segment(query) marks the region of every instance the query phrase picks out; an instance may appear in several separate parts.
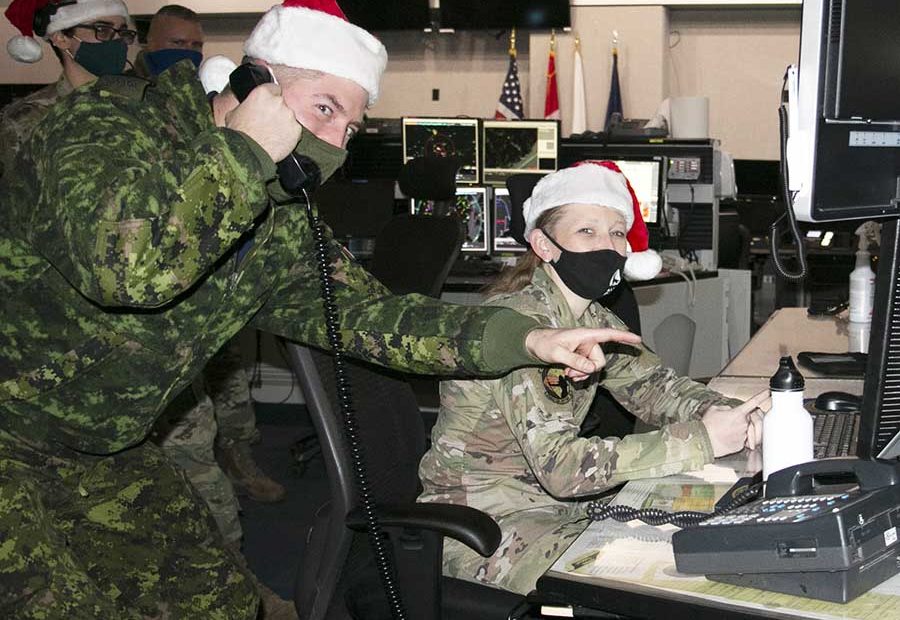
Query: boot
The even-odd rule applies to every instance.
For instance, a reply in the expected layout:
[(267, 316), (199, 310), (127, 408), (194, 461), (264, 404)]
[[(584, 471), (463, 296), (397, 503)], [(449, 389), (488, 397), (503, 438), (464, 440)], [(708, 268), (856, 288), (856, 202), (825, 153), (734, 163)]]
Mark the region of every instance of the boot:
[(293, 602), (282, 598), (268, 587), (262, 583), (250, 569), (245, 557), (240, 549), (240, 542), (232, 542), (225, 545), (239, 564), (246, 572), (252, 580), (260, 597), (260, 603), (257, 614), (256, 620), (300, 620)]
[(286, 494), (285, 487), (268, 477), (258, 466), (253, 458), (249, 443), (229, 441), (218, 446), (217, 455), (220, 465), (232, 483), (238, 495), (245, 495), (256, 501), (264, 503), (275, 503), (283, 500)]

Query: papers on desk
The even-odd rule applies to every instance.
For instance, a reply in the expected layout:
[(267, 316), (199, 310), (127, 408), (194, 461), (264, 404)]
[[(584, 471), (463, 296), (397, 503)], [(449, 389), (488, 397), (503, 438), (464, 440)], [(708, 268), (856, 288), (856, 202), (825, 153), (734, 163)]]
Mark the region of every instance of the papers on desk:
[[(611, 587), (674, 592), (720, 602), (726, 605), (765, 611), (768, 616), (778, 618), (805, 618), (825, 620), (883, 620), (896, 617), (900, 606), (900, 574), (885, 582), (847, 604), (833, 603), (709, 581), (700, 575), (686, 575), (676, 572), (671, 542), (673, 526), (655, 527), (636, 521), (622, 523), (611, 519), (591, 523), (556, 562), (549, 572), (567, 575)], [(730, 478), (715, 465), (711, 468), (695, 474), (628, 482), (613, 502), (639, 508), (655, 507), (667, 510), (691, 510), (712, 511), (715, 501), (734, 483), (733, 469)]]

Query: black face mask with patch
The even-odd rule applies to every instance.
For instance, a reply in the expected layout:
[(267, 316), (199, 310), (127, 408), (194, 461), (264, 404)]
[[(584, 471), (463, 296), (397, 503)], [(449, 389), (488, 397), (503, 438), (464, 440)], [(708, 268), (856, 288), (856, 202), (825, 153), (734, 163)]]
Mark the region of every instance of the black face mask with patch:
[(616, 290), (622, 280), (622, 273), (627, 259), (615, 250), (608, 249), (583, 252), (571, 252), (560, 245), (542, 228), (544, 234), (561, 252), (560, 257), (552, 263), (556, 271), (565, 285), (574, 293), (583, 299), (594, 300), (601, 299)]

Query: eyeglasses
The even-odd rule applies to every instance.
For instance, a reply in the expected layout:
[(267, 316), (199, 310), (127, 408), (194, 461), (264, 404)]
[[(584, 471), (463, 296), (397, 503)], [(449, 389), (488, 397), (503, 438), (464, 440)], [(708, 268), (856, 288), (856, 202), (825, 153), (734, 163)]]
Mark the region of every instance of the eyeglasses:
[(117, 29), (112, 26), (107, 24), (98, 23), (96, 24), (78, 24), (72, 28), (79, 28), (90, 29), (94, 31), (95, 36), (98, 41), (103, 42), (111, 41), (118, 36), (126, 45), (130, 45), (134, 43), (137, 37), (137, 31), (125, 28)]

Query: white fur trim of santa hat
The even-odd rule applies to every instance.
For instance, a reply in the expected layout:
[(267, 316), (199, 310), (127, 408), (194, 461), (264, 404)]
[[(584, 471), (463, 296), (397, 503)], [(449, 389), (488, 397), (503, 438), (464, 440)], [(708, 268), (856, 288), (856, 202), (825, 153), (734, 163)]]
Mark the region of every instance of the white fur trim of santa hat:
[(204, 60), (199, 67), (199, 76), (204, 89), (207, 94), (215, 92), (215, 93), (221, 93), (229, 83), (229, 79), (232, 72), (237, 68), (237, 64), (230, 59), (222, 55), (215, 55)]
[(339, 17), (317, 10), (296, 6), (276, 5), (265, 13), (245, 43), (244, 51), (247, 56), (274, 64), (318, 71), (351, 80), (368, 92), (368, 103), (371, 107), (378, 100), (380, 80), (387, 63), (387, 53), (381, 42), (368, 32)]
[[(535, 186), (531, 196), (523, 205), (526, 238), (534, 230), (537, 219), (545, 210), (569, 204), (585, 204), (605, 206), (621, 213), (628, 229), (627, 258), (623, 275), (629, 280), (646, 280), (654, 278), (661, 271), (662, 261), (658, 254), (647, 246), (646, 224), (639, 216), (640, 208), (625, 176), (610, 162), (582, 162), (571, 167), (560, 170), (541, 179)], [(638, 244), (642, 247), (631, 247)]]

